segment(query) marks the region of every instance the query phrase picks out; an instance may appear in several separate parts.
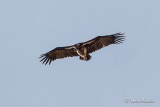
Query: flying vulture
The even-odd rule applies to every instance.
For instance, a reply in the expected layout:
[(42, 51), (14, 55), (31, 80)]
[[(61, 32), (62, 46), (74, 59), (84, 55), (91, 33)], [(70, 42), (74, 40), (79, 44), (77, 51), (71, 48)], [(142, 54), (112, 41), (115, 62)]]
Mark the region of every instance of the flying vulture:
[(43, 61), (44, 64), (45, 62), (45, 66), (48, 62), (50, 66), (51, 62), (57, 59), (62, 58), (68, 57), (79, 56), (80, 59), (83, 60), (87, 61), (91, 59), (91, 56), (88, 54), (91, 53), (102, 48), (111, 44), (118, 44), (123, 42), (124, 38), (124, 37), (122, 33), (116, 33), (116, 34), (100, 36), (98, 36), (86, 42), (78, 43), (74, 45), (70, 46), (62, 47), (57, 47), (54, 49), (46, 53), (41, 55), (40, 58), (42, 58), (40, 62)]

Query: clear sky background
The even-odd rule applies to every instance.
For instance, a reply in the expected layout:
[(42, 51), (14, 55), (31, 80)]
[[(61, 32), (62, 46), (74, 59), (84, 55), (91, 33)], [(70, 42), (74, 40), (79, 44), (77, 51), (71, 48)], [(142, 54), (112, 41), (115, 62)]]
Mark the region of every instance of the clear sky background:
[[(136, 107), (158, 107), (160, 104), (160, 52), (160, 1), (158, 0), (1, 0), (0, 3), (0, 71), (0, 107)], [(47, 52), (56, 47), (72, 45), (79, 42), (83, 42), (91, 39), (99, 35), (104, 35), (117, 33), (118, 32), (125, 33), (126, 39), (123, 44), (115, 45), (111, 45), (96, 52), (91, 54), (92, 58), (90, 61), (86, 62), (81, 60), (77, 57), (61, 59), (57, 60), (46, 66), (39, 62), (40, 59), (38, 57), (42, 54)], [(131, 99), (140, 100), (144, 98), (147, 99), (151, 99), (155, 101), (155, 103), (125, 103), (124, 99)]]

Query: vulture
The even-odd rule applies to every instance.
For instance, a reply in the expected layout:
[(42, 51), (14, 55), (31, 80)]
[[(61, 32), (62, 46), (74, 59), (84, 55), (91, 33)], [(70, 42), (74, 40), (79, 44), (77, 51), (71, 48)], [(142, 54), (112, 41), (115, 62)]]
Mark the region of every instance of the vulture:
[(41, 55), (39, 58), (43, 58), (39, 61), (42, 62), (40, 61), (44, 62), (41, 64), (45, 63), (45, 66), (48, 62), (50, 66), (51, 62), (57, 59), (68, 57), (79, 56), (80, 59), (83, 60), (87, 61), (91, 59), (91, 56), (88, 54), (94, 52), (102, 48), (111, 44), (118, 44), (123, 42), (124, 38), (125, 37), (121, 35), (125, 35), (121, 33), (117, 33), (115, 34), (100, 36), (98, 36), (88, 41), (75, 44), (75, 45), (63, 47), (57, 47), (54, 49), (46, 53)]

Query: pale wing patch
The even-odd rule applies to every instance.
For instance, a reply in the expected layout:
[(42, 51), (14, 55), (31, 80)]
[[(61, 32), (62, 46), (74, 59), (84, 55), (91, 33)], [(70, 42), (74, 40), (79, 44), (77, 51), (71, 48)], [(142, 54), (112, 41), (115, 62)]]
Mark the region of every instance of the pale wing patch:
[(75, 49), (75, 47), (73, 46), (69, 47), (64, 49)]
[(83, 46), (89, 44), (90, 44), (95, 41), (93, 39), (92, 41), (84, 43)]

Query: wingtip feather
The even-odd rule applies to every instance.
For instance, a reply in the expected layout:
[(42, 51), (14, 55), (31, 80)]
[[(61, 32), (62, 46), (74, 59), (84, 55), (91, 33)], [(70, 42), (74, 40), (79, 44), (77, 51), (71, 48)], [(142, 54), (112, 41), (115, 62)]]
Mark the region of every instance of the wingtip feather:
[(126, 39), (124, 37), (126, 36), (121, 36), (119, 35), (124, 35), (124, 33), (120, 33), (122, 32), (114, 34), (112, 35), (115, 37), (114, 42), (114, 44), (118, 44), (123, 43), (123, 41)]

